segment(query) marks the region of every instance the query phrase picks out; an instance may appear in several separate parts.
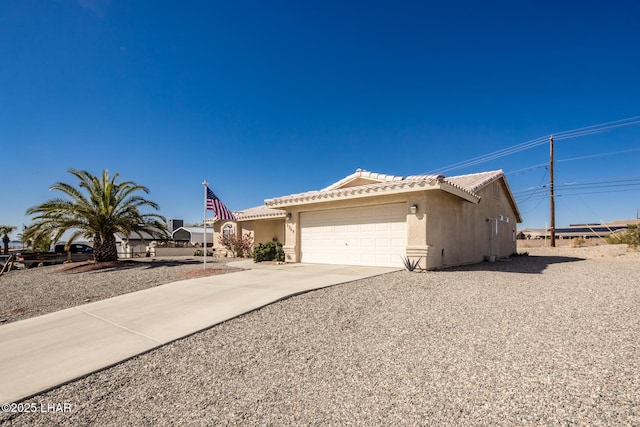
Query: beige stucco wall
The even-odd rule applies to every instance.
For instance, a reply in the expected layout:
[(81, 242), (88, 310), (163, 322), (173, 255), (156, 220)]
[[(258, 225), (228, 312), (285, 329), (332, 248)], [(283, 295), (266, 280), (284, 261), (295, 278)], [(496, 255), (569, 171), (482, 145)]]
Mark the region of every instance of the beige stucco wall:
[[(422, 258), (420, 266), (427, 269), (434, 269), (483, 261), (493, 255), (498, 258), (508, 256), (516, 252), (515, 233), (517, 219), (501, 178), (476, 193), (481, 197), (479, 203), (473, 203), (441, 190), (433, 190), (332, 201), (321, 203), (293, 206), (286, 209), (291, 216), (285, 220), (283, 244), (287, 262), (300, 262), (300, 231), (299, 220), (301, 212), (368, 206), (382, 204), (403, 202), (406, 206), (407, 218), (407, 256), (413, 259)], [(415, 205), (417, 209), (413, 214), (410, 208)], [(495, 232), (497, 218), (497, 236)]]
[(217, 222), (214, 226), (215, 234), (214, 245), (216, 256), (230, 256), (230, 254), (220, 243), (219, 239), (223, 229), (227, 224), (231, 224), (234, 228), (234, 233), (238, 236), (242, 236), (249, 234), (253, 240), (254, 247), (259, 243), (265, 243), (271, 241), (275, 238), (282, 242), (284, 241), (284, 218), (268, 219), (264, 219), (234, 222), (232, 221)]
[(478, 192), (481, 198), (478, 204), (469, 203), (444, 192), (433, 192), (427, 196), (427, 241), (429, 248), (429, 260), (427, 268), (431, 269), (480, 262), (488, 258), (492, 255), (498, 258), (508, 256), (516, 252), (514, 234), (517, 219), (501, 180), (498, 180)]
[(231, 254), (225, 247), (221, 245), (220, 240), (220, 236), (222, 236), (222, 231), (225, 226), (229, 223), (233, 228), (237, 236), (238, 226), (236, 222), (232, 221), (216, 221), (214, 224), (214, 238), (213, 247), (215, 251), (214, 255), (218, 257), (222, 257), (231, 256)]
[(272, 241), (274, 238), (280, 241), (284, 241), (284, 218), (280, 218), (276, 219), (266, 219), (238, 222), (243, 236), (246, 233), (250, 234), (253, 239), (254, 245), (255, 245)]
[(174, 256), (193, 256), (195, 252), (198, 248), (191, 247), (187, 248), (169, 248), (157, 247), (152, 249), (152, 256), (161, 257), (165, 256), (169, 257)]

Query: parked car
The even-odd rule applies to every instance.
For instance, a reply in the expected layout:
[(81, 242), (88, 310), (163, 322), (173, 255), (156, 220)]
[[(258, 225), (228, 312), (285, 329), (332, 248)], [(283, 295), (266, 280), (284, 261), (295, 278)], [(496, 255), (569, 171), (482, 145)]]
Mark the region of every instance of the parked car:
[[(84, 254), (93, 253), (93, 247), (86, 244), (78, 244), (74, 243), (70, 245), (69, 251), (71, 254), (84, 253)], [(68, 251), (65, 250), (65, 244), (56, 244), (53, 252), (60, 254), (64, 254)]]
[(69, 255), (65, 249), (65, 244), (56, 244), (53, 252), (28, 252), (16, 254), (17, 258), (17, 261), (24, 263), (27, 268), (41, 265), (43, 266), (55, 264), (61, 264), (68, 261), (85, 261), (93, 259), (93, 249), (90, 245), (77, 243), (72, 243), (69, 248)]

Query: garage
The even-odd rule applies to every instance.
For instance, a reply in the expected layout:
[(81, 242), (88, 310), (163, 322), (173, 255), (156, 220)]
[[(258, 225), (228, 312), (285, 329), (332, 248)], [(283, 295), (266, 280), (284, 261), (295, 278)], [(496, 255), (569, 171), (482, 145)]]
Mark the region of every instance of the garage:
[(406, 216), (406, 202), (373, 206), (301, 212), (300, 217), (301, 247), (301, 262), (316, 263), (373, 266), (403, 267), (402, 257), (406, 254), (407, 239)]

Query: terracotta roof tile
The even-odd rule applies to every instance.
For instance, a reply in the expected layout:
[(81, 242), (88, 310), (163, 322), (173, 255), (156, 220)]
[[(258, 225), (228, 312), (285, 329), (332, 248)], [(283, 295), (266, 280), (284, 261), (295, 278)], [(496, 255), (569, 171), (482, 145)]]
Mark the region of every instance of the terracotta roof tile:
[(272, 209), (262, 205), (255, 207), (249, 208), (236, 213), (236, 217), (239, 221), (256, 219), (269, 218), (285, 217), (286, 213), (282, 210)]

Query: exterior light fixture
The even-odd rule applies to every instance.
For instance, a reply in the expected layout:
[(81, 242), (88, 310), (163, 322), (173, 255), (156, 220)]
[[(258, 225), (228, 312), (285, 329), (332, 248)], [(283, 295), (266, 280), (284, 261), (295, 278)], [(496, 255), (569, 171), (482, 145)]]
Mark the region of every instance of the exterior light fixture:
[(286, 219), (290, 220), (292, 218), (292, 214), (291, 212), (287, 212), (286, 215)]
[(412, 214), (416, 214), (418, 209), (418, 206), (415, 204), (410, 207), (410, 211)]

